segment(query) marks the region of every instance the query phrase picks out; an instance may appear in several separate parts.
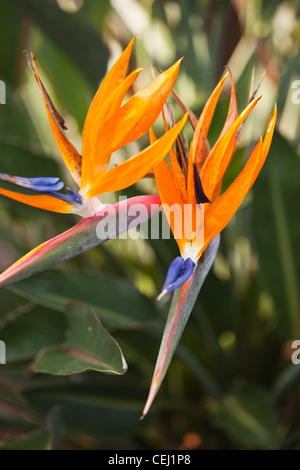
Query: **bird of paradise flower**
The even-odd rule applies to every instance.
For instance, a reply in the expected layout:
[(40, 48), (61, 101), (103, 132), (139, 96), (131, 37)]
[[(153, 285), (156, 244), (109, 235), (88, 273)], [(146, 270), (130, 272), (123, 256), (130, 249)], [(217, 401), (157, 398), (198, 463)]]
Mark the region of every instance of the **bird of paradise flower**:
[[(78, 254), (106, 240), (98, 240), (96, 233), (97, 222), (112, 213), (120, 212), (125, 204), (127, 208), (132, 204), (141, 203), (148, 209), (147, 216), (150, 216), (152, 204), (159, 206), (159, 196), (140, 196), (116, 205), (105, 205), (98, 199), (98, 195), (108, 192), (121, 190), (134, 184), (152, 170), (165, 156), (185, 123), (187, 116), (184, 116), (179, 123), (163, 135), (160, 139), (129, 159), (107, 170), (113, 152), (140, 137), (149, 130), (159, 115), (177, 77), (180, 65), (180, 60), (123, 103), (126, 94), (142, 69), (138, 69), (126, 76), (128, 65), (135, 39), (134, 37), (130, 43), (103, 80), (89, 108), (84, 125), (82, 136), (82, 157), (63, 132), (66, 128), (64, 121), (55, 108), (38, 73), (34, 57), (28, 54), (29, 64), (33, 71), (44, 101), (50, 125), (59, 150), (75, 182), (80, 188), (78, 192), (68, 188), (66, 194), (60, 192), (65, 183), (54, 177), (26, 178), (12, 176), (0, 173), (0, 180), (34, 191), (37, 195), (24, 194), (6, 189), (0, 187), (0, 194), (15, 200), (38, 208), (61, 213), (75, 213), (83, 218), (76, 226), (64, 233), (44, 243), (26, 255), (0, 275), (0, 287), (22, 279)], [(112, 238), (128, 228), (127, 224), (115, 228), (115, 232), (107, 237)]]
[[(211, 266), (219, 245), (219, 234), (230, 221), (254, 183), (266, 159), (271, 143), (276, 120), (276, 104), (270, 117), (264, 139), (261, 138), (254, 148), (243, 169), (226, 191), (222, 193), (222, 180), (241, 137), (246, 119), (262, 97), (255, 98), (256, 92), (252, 93), (253, 83), (253, 75), (249, 96), (249, 103), (242, 113), (238, 116), (235, 87), (230, 69), (216, 87), (204, 107), (199, 119), (186, 106), (174, 91), (175, 99), (182, 109), (189, 112), (189, 119), (194, 131), (189, 153), (184, 138), (181, 134), (176, 141), (177, 155), (172, 147), (169, 152), (171, 168), (165, 158), (154, 170), (155, 177), (163, 208), (169, 208), (175, 204), (179, 209), (172, 214), (167, 209), (165, 213), (180, 250), (180, 255), (170, 265), (159, 299), (170, 292), (175, 291), (160, 348), (148, 398), (143, 413), (143, 417), (147, 413), (158, 391), (204, 280)], [(231, 96), (227, 118), (220, 135), (212, 149), (210, 148), (207, 137), (217, 103), (228, 73), (231, 79)], [(157, 138), (151, 128), (150, 133), (152, 143)], [(183, 217), (184, 210), (189, 206), (188, 217)], [(172, 122), (172, 111), (166, 109)], [(175, 231), (180, 225), (180, 237)]]

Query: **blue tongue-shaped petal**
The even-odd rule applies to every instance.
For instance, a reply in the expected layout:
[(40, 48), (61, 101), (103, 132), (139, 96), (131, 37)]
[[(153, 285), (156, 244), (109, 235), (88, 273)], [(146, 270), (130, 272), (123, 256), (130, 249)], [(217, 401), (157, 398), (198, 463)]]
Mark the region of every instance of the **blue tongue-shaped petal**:
[[(159, 390), (176, 349), (187, 322), (204, 281), (211, 267), (217, 253), (220, 239), (220, 235), (217, 235), (209, 244), (200, 258), (188, 283), (174, 293), (173, 299), (170, 308), (165, 327), (156, 365), (147, 401), (141, 419), (147, 414)], [(209, 387), (209, 392), (215, 397), (219, 398), (220, 394), (218, 387), (207, 374), (203, 380), (204, 385)]]
[(57, 177), (39, 177), (29, 178), (7, 175), (9, 174), (0, 173), (0, 181), (8, 182), (22, 188), (47, 195), (52, 196), (70, 203), (71, 204), (75, 203), (82, 204), (82, 198), (78, 193), (71, 189), (67, 188), (68, 195), (56, 192), (64, 188), (64, 183)]
[(158, 296), (157, 300), (159, 300), (164, 296), (169, 293), (173, 291), (182, 285), (189, 279), (193, 272), (195, 264), (190, 258), (184, 259), (181, 257), (177, 257), (171, 264), (168, 271), (165, 282), (163, 286), (161, 294)]
[(47, 193), (61, 190), (64, 186), (64, 182), (60, 181), (58, 177), (47, 177), (27, 178), (15, 176), (11, 176), (6, 174), (0, 173), (0, 180), (16, 185), (25, 189), (29, 189), (41, 193)]
[(75, 191), (70, 188), (67, 188), (67, 193), (68, 191), (69, 196), (73, 202), (80, 204), (82, 204), (82, 197)]

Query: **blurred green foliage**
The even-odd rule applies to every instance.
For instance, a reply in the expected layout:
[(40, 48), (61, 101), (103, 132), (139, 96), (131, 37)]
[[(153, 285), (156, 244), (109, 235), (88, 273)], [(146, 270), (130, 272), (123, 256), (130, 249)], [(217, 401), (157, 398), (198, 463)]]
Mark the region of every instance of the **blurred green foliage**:
[[(264, 132), (268, 116), (277, 100), (279, 111), (277, 130), (268, 159), (251, 193), (223, 233), (218, 256), (201, 292), (165, 381), (149, 415), (143, 422), (139, 421), (150, 383), (169, 301), (155, 302), (169, 264), (178, 253), (174, 240), (114, 240), (56, 268), (0, 291), (0, 339), (7, 343), (7, 365), (0, 365), (0, 444), (5, 449), (285, 449), (300, 449), (299, 379), (300, 366), (291, 363), (291, 341), (300, 338), (300, 229), (299, 104), (293, 102), (293, 81), (300, 78), (300, 39), (299, 1), (189, 0), (2, 0), (0, 20), (0, 79), (6, 83), (6, 105), (0, 105), (0, 171), (25, 176), (60, 176), (66, 179), (35, 81), (25, 62), (23, 49), (33, 51), (52, 99), (68, 123), (70, 139), (80, 148), (80, 136), (87, 109), (102, 77), (135, 33), (137, 37), (132, 64), (146, 68), (135, 86), (140, 87), (151, 79), (150, 64), (165, 68), (184, 55), (175, 89), (198, 116), (227, 64), (231, 67), (236, 82), (239, 111), (246, 105), (251, 73), (254, 65), (256, 84), (265, 69), (266, 75), (261, 88), (264, 96), (248, 123), (238, 152), (227, 173), (224, 185), (228, 185), (240, 168), (255, 140)], [(74, 225), (76, 217), (48, 213), (0, 198), (0, 268), (4, 269), (38, 244)], [(80, 370), (90, 367), (103, 345), (100, 339), (106, 335), (114, 352), (113, 367), (120, 373), (121, 352), (105, 330), (116, 339), (127, 361), (129, 372), (118, 377), (92, 371), (66, 376), (66, 355), (70, 354)], [(226, 115), (230, 91), (229, 86), (222, 95), (209, 136), (212, 143), (216, 138)], [(154, 181), (146, 179), (124, 193), (130, 195), (156, 191)], [(72, 299), (89, 304), (103, 325), (82, 305), (72, 311), (64, 306)], [(99, 333), (99, 342), (88, 342), (87, 325)], [(59, 371), (51, 354), (59, 352), (61, 362)], [(118, 158), (132, 154), (132, 145), (120, 152)], [(81, 356), (80, 347), (90, 349), (90, 357)], [(75, 337), (79, 351), (72, 350)], [(176, 118), (181, 112), (174, 107)]]

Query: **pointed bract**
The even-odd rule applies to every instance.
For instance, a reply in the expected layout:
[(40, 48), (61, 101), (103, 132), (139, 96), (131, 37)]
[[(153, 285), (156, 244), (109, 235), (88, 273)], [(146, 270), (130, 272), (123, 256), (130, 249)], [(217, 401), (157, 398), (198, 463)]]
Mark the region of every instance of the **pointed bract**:
[(163, 335), (150, 389), (148, 397), (142, 416), (142, 418), (147, 414), (161, 385), (184, 329), (190, 315), (199, 292), (217, 254), (220, 238), (219, 234), (210, 244), (207, 248), (203, 257), (198, 262), (197, 266), (189, 280), (182, 288), (175, 291), (169, 312)]
[[(0, 288), (4, 287), (33, 275), (80, 254), (111, 239), (115, 238), (120, 234), (128, 230), (129, 224), (131, 229), (160, 211), (160, 197), (155, 196), (139, 196), (127, 199), (117, 204), (105, 206), (103, 210), (99, 212), (94, 216), (89, 218), (83, 218), (78, 224), (67, 231), (42, 244), (21, 258), (0, 275)], [(143, 212), (141, 221), (141, 215), (135, 217), (130, 215), (130, 207), (142, 204), (147, 210)], [(101, 231), (99, 224), (105, 226), (105, 230)]]

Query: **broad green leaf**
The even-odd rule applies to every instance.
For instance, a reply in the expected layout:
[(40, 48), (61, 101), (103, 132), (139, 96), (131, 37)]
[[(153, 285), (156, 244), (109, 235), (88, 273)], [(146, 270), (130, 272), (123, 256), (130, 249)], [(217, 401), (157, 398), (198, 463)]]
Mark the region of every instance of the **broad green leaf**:
[(299, 294), (300, 272), (300, 254), (299, 250), (300, 230), (299, 220), (300, 214), (299, 204), (300, 194), (300, 161), (294, 150), (283, 137), (275, 133), (268, 160), (255, 185), (254, 195), (253, 228), (257, 246), (262, 274), (267, 288), (273, 296), (279, 320), (279, 328), (284, 335), (296, 338), (300, 337), (300, 299)]
[(62, 342), (64, 337), (63, 334), (66, 327), (66, 320), (63, 314), (43, 307), (28, 303), (27, 306), (19, 307), (19, 318), (17, 310), (16, 317), (1, 330), (1, 338), (6, 344), (6, 356), (7, 362), (23, 360), (32, 358), (43, 348), (54, 344), (58, 344)]
[(275, 414), (268, 395), (259, 389), (249, 385), (243, 385), (235, 389), (229, 394), (225, 396), (221, 402), (211, 402), (211, 410), (213, 414), (213, 418), (218, 427), (223, 429), (237, 442), (243, 445), (252, 446), (263, 449), (268, 448), (275, 448), (277, 444), (276, 425)]
[(108, 56), (107, 49), (102, 40), (97, 30), (81, 19), (79, 14), (69, 14), (61, 10), (58, 6), (47, 0), (13, 0), (13, 2), (20, 10), (26, 16), (33, 20), (36, 24), (40, 26), (45, 34), (46, 34), (76, 63), (80, 70), (82, 70), (93, 85), (97, 85), (106, 72), (106, 68)]
[(99, 320), (92, 310), (84, 304), (79, 302), (67, 304), (66, 311), (68, 322), (67, 336), (65, 341), (61, 346), (44, 348), (38, 355), (33, 366), (34, 371), (58, 375), (67, 375), (82, 372), (88, 370), (94, 370), (107, 373), (120, 375), (125, 373), (127, 369), (127, 364), (117, 343), (107, 332), (103, 327)]
[(104, 324), (113, 327), (130, 328), (145, 322), (153, 320), (154, 305), (142, 294), (135, 288), (126, 282), (99, 274), (94, 274), (82, 272), (52, 270), (47, 272), (42, 273), (38, 276), (20, 282), (14, 286), (9, 288), (14, 293), (33, 301), (60, 311), (64, 311), (64, 306), (67, 301), (76, 300), (88, 303)]
[(143, 417), (146, 415), (161, 385), (178, 344), (194, 305), (206, 277), (212, 265), (218, 250), (221, 235), (217, 235), (210, 243), (199, 260), (196, 268), (191, 279), (183, 288), (177, 289), (174, 293), (168, 316), (163, 335), (150, 389), (147, 401), (143, 413)]

